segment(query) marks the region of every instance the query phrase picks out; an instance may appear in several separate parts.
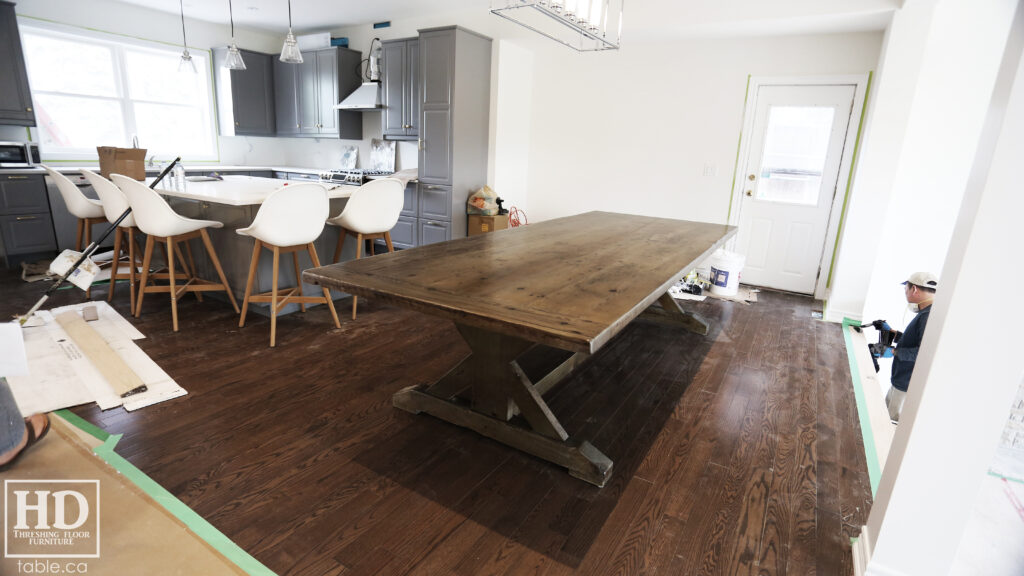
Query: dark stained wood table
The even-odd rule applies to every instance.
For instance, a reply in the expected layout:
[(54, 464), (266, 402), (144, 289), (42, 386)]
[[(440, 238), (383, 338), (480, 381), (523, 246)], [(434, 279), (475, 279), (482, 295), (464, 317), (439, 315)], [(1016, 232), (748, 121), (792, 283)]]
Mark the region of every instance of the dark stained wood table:
[[(414, 413), (425, 412), (567, 468), (572, 475), (601, 487), (611, 475), (612, 461), (584, 439), (572, 438), (549, 409), (542, 396), (641, 314), (706, 334), (708, 326), (699, 318), (682, 310), (667, 293), (668, 288), (737, 232), (734, 226), (600, 212), (592, 212), (304, 271), (304, 281), (362, 296), (368, 296), (452, 320), (471, 349), (471, 354), (435, 383), (407, 388), (395, 393), (393, 405)], [(574, 352), (570, 357), (533, 383), (516, 360), (539, 344)], [(511, 421), (520, 414), (526, 425)]]

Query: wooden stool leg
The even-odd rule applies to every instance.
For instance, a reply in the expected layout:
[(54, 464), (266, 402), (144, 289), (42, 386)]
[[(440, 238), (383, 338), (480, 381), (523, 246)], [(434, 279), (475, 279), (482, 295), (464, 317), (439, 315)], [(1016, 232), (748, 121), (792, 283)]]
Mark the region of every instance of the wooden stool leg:
[[(332, 317), (337, 328), (340, 328), (340, 321), (332, 301), (329, 290), (325, 287), (322, 288), (326, 303), (329, 308)], [(316, 253), (315, 247), (313, 243), (307, 244), (307, 249), (314, 267), (320, 267), (320, 262)]]
[(153, 236), (147, 235), (146, 243), (144, 255), (141, 281), (138, 291), (138, 295), (134, 315), (137, 319), (140, 315), (142, 303), (149, 274), (149, 270), (154, 244)]
[(389, 253), (394, 252), (394, 248), (391, 237), (389, 231), (385, 231), (384, 236), (385, 242)]
[[(189, 275), (193, 278), (198, 277), (198, 271), (195, 265), (192, 249), (189, 241), (185, 241), (184, 243), (186, 250), (191, 271)], [(202, 303), (203, 299), (201, 291), (195, 291), (194, 293), (198, 301)]]
[(175, 243), (172, 237), (166, 237), (166, 246), (168, 254), (168, 273), (170, 285), (169, 293), (171, 298), (173, 332), (178, 332), (177, 300), (176, 295), (175, 268)]
[(278, 288), (279, 252), (279, 246), (273, 246), (273, 269), (272, 280), (271, 303), (271, 322), (270, 347), (275, 347), (276, 333), (277, 300)]
[(121, 250), (122, 230), (119, 226), (115, 231), (115, 235), (113, 252), (114, 254), (110, 276), (107, 302), (111, 302), (113, 297), (118, 277)]
[(334, 255), (333, 262), (337, 264), (340, 260), (340, 258), (347, 233), (346, 229), (342, 228), (339, 228), (339, 236)]
[(136, 264), (134, 227), (129, 227), (127, 231), (128, 239), (129, 263), (130, 261), (129, 278), (130, 302), (131, 309), (134, 310), (136, 297)]
[(200, 230), (202, 239), (212, 262), (218, 274), (219, 278), (225, 289), (225, 291), (237, 314), (240, 312), (238, 305), (229, 285), (213, 246), (208, 235), (207, 230), (204, 228)]
[(246, 316), (255, 276), (258, 265), (258, 261), (261, 254), (261, 241), (254, 238), (254, 248), (251, 260), (242, 307), (240, 315), (239, 327), (244, 327)]
[(77, 221), (77, 227), (75, 245), (75, 252), (81, 252), (82, 248), (82, 240), (84, 229), (85, 223), (84, 219), (80, 218)]
[[(356, 260), (361, 258), (361, 254), (360, 252), (363, 246), (363, 234), (357, 234)], [(357, 296), (353, 295), (352, 298), (352, 319), (355, 320), (357, 315)]]
[[(298, 261), (298, 250), (292, 252), (293, 256), (293, 263), (295, 276), (296, 288), (300, 297), (303, 295), (301, 274)], [(300, 303), (300, 308), (303, 313), (306, 312), (306, 303)]]

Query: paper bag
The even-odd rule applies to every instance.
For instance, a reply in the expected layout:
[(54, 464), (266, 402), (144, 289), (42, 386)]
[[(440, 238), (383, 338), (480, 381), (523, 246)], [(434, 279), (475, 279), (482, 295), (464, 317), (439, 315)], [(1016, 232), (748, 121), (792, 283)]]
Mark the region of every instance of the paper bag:
[(97, 147), (101, 175), (109, 180), (111, 173), (121, 174), (140, 181), (145, 180), (145, 165), (146, 149), (136, 148)]

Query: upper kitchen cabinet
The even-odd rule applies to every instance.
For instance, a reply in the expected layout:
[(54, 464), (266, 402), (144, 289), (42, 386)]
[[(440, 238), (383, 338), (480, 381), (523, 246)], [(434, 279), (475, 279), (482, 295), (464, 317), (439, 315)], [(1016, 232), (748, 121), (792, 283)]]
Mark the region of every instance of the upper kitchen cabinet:
[(450, 203), (451, 238), (463, 237), (466, 233), (466, 219), (465, 202), (471, 193), (486, 184), (490, 95), (491, 39), (460, 27), (445, 27), (419, 31), (419, 39), (422, 107), (420, 115), (419, 182)]
[(274, 136), (277, 130), (275, 118), (275, 101), (273, 56), (240, 49), (246, 65), (246, 70), (227, 70), (223, 66), (227, 53), (227, 47), (213, 49), (220, 130), (221, 135), (230, 136)]
[(383, 104), (382, 117), (382, 134), (387, 139), (415, 139), (419, 134), (419, 120), (421, 105), (419, 69), (420, 65), (419, 39), (389, 40), (382, 42), (382, 59), (381, 63)]
[(296, 136), (300, 134), (298, 89), (298, 77), (299, 65), (281, 62), (278, 58), (273, 58), (276, 129), (276, 134), (280, 136)]
[(30, 126), (36, 125), (25, 63), (13, 3), (0, 0), (0, 124)]
[(278, 114), (284, 114), (283, 118), (278, 118), (278, 135), (293, 136), (332, 137), (357, 140), (362, 139), (362, 116), (360, 112), (337, 110), (333, 107), (360, 85), (359, 65), (361, 61), (361, 54), (357, 51), (345, 48), (331, 48), (322, 50), (303, 52), (303, 64), (276, 63), (275, 93), (278, 100)]

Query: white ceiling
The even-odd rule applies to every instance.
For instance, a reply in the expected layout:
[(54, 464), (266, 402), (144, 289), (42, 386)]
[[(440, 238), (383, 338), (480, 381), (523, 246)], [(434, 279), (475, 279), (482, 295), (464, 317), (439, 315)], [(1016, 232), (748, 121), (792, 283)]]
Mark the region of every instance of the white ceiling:
[[(900, 7), (904, 0), (631, 0), (624, 3), (624, 36), (660, 38), (695, 36), (721, 36), (826, 33), (883, 30), (892, 12)], [(463, 11), (487, 12), (492, 3), (504, 4), (505, 0), (292, 0), (293, 27), (296, 33), (330, 30), (356, 25), (420, 17), (430, 14)], [(236, 27), (282, 33), (288, 26), (287, 0), (232, 0)], [(184, 0), (185, 17), (217, 23), (228, 23), (228, 0)], [(120, 0), (127, 3), (176, 14), (179, 10), (178, 0)]]

